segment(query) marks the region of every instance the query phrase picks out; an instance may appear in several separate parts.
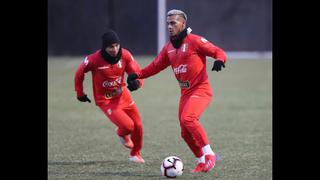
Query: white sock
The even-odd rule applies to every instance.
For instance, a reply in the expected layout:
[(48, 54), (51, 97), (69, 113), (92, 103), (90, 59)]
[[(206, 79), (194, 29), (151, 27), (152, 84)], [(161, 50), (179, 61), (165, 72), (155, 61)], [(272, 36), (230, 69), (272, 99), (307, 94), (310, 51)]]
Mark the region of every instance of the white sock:
[(215, 154), (212, 150), (209, 144), (208, 144), (203, 147), (202, 148), (203, 151), (206, 156), (206, 154), (210, 154), (214, 155)]
[(199, 158), (196, 158), (197, 160), (198, 165), (200, 163), (205, 163), (205, 156), (204, 155)]

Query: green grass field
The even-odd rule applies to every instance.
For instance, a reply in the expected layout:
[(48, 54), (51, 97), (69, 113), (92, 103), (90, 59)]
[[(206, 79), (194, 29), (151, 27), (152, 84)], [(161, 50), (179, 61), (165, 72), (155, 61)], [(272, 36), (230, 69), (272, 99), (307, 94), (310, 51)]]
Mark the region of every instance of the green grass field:
[[(115, 127), (93, 103), (81, 103), (76, 100), (73, 84), (74, 73), (78, 65), (84, 58), (71, 57), (58, 58), (48, 57), (48, 179), (160, 179), (160, 163), (166, 156), (173, 155), (179, 156), (183, 160), (185, 168), (184, 174), (178, 179), (190, 179), (253, 180), (260, 179), (267, 180), (272, 179), (272, 63), (271, 59), (249, 60), (229, 60), (225, 69), (219, 72), (211, 72), (212, 59), (208, 57), (208, 75), (214, 91), (213, 101), (201, 117), (200, 121), (206, 130), (210, 142), (215, 152), (219, 154), (220, 158), (213, 170), (208, 173), (191, 174), (190, 170), (195, 166), (195, 160), (191, 152), (180, 136), (180, 129), (177, 117), (180, 89), (170, 67), (156, 75), (145, 80), (144, 87), (138, 91), (131, 93), (139, 109), (142, 118), (144, 129), (144, 146), (141, 153), (146, 161), (144, 165), (129, 163), (128, 158), (129, 151), (120, 145), (118, 138), (114, 132)], [(85, 91), (92, 100), (91, 74), (87, 73), (84, 85)], [(141, 67), (145, 67), (152, 59), (152, 57), (136, 57)]]

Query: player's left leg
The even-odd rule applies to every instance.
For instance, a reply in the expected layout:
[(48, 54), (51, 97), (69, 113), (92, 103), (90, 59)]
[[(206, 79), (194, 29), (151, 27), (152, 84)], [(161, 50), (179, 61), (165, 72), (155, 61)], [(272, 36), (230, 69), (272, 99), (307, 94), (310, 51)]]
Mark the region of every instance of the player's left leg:
[(99, 107), (103, 112), (109, 119), (109, 120), (117, 126), (116, 131), (116, 133), (119, 137), (121, 144), (130, 149), (133, 148), (133, 143), (129, 135), (134, 129), (134, 124), (129, 116), (120, 108), (116, 106), (115, 106), (103, 104), (99, 105)]
[(136, 162), (140, 163), (144, 163), (145, 162), (143, 158), (141, 157), (140, 150), (142, 149), (143, 143), (143, 128), (141, 118), (139, 114), (137, 106), (133, 103), (132, 105), (132, 102), (129, 106), (123, 109), (126, 113), (132, 120), (134, 124), (134, 129), (131, 133), (131, 138), (133, 142), (134, 145), (130, 152), (130, 160)]
[(216, 157), (209, 144), (207, 136), (205, 130), (201, 124), (200, 125), (199, 119), (201, 115), (209, 104), (211, 100), (212, 97), (207, 95), (204, 93), (197, 93), (199, 94), (194, 94), (185, 98), (187, 99), (186, 102), (183, 107), (183, 110), (180, 117), (181, 121), (181, 122), (186, 128), (196, 142), (202, 149), (204, 154), (205, 162), (205, 167), (204, 165), (202, 172), (206, 172), (213, 168), (215, 164)]

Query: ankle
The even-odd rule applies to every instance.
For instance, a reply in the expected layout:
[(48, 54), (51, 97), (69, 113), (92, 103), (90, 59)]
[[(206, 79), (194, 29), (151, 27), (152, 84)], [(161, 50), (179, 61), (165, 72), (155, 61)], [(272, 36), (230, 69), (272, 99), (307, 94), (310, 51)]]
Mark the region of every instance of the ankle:
[(211, 155), (215, 155), (215, 154), (212, 149), (210, 145), (208, 144), (204, 146), (203, 145), (202, 150), (205, 155), (209, 155), (207, 154)]
[(202, 157), (196, 158), (197, 162), (197, 164), (204, 163), (205, 163), (205, 155), (200, 156)]
[(139, 151), (131, 151), (130, 154), (131, 157), (136, 156), (141, 156)]

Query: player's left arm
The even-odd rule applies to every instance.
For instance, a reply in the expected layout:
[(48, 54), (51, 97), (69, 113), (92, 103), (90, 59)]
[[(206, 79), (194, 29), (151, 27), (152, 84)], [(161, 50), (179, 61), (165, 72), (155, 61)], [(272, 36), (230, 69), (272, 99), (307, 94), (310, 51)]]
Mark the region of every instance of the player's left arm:
[[(128, 75), (133, 73), (137, 73), (137, 72), (141, 71), (141, 67), (140, 66), (129, 51), (126, 52), (128, 52), (126, 56), (127, 64), (125, 70)], [(128, 84), (128, 88), (130, 91), (137, 90), (137, 89), (142, 87), (143, 83), (143, 80), (141, 79), (137, 79), (134, 81), (127, 82)]]
[(221, 67), (225, 67), (225, 65), (227, 58), (226, 53), (219, 47), (208, 41), (204, 38), (202, 37), (200, 37), (196, 39), (196, 43), (197, 49), (200, 53), (206, 56), (209, 56), (215, 59), (216, 59), (213, 65), (212, 72), (213, 70), (220, 71), (221, 69)]

